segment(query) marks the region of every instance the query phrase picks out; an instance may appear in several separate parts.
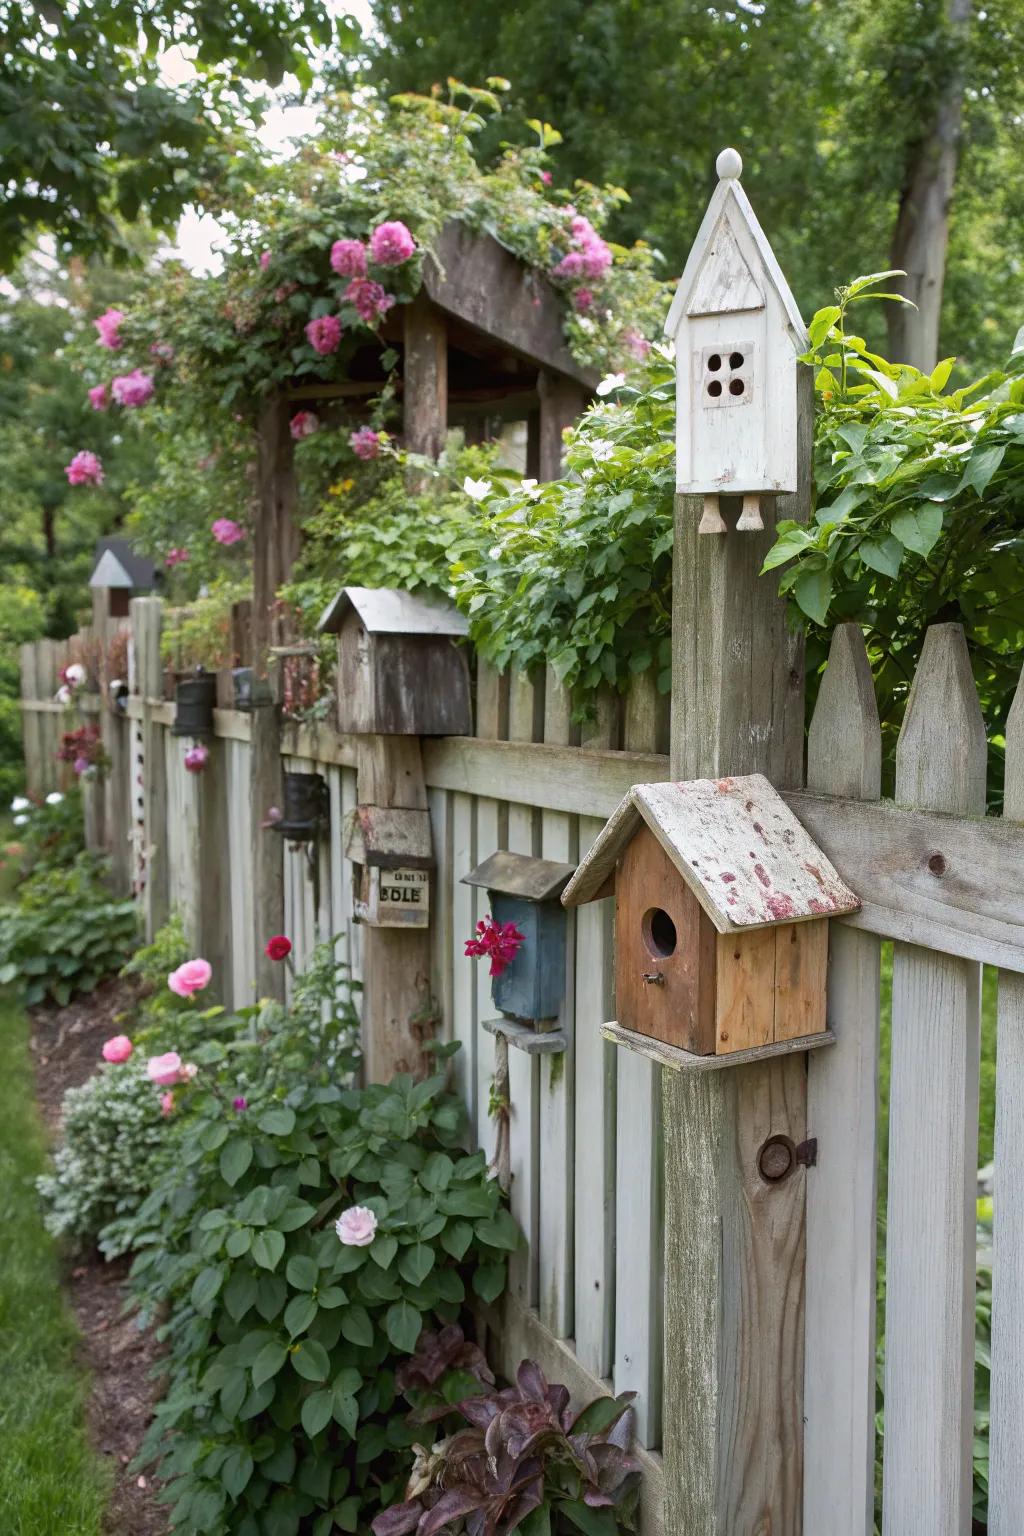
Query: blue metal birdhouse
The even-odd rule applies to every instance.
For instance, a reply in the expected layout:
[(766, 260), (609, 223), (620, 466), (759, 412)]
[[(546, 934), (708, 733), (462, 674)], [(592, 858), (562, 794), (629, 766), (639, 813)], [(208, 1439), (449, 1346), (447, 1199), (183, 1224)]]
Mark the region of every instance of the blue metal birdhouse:
[(496, 1007), (510, 1018), (532, 1022), (555, 1019), (561, 1011), (565, 987), (566, 965), (566, 914), (559, 899), (576, 866), (499, 850), (463, 878), (463, 883), (487, 889), (492, 915), (497, 923), (512, 922), (524, 938), (513, 959), (492, 981), (492, 994)]

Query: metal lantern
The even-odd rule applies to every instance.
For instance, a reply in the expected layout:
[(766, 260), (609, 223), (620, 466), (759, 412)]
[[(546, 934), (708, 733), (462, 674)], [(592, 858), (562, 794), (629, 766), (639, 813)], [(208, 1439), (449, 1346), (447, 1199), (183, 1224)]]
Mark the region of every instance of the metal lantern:
[(175, 719), (171, 729), (173, 735), (197, 738), (213, 735), (213, 712), (215, 703), (216, 683), (215, 676), (198, 667), (193, 676), (179, 680), (176, 686), (175, 697), (176, 706)]
[(258, 677), (252, 667), (244, 666), (231, 670), (234, 708), (239, 711), (248, 712), (272, 702), (269, 684), (265, 678)]
[(316, 839), (321, 823), (326, 823), (329, 817), (329, 797), (326, 781), (321, 774), (286, 771), (283, 776), (283, 816), (274, 829), (291, 842), (308, 842)]

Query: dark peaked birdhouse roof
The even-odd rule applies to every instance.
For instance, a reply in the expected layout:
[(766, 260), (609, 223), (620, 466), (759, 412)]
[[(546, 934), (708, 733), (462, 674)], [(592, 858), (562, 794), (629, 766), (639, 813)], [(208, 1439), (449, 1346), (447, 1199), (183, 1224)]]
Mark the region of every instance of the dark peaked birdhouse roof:
[(105, 537), (97, 540), (94, 559), (94, 565), (89, 581), (89, 586), (97, 588), (120, 588), (143, 592), (151, 590), (155, 584), (156, 575), (153, 561), (136, 553), (129, 541), (119, 537)]
[(675, 783), (659, 783), (633, 786), (590, 849), (561, 897), (566, 906), (580, 905), (606, 894), (619, 858), (643, 824), (649, 827), (717, 930), (722, 933), (842, 915), (859, 909), (860, 902), (770, 783), (761, 774)]
[(558, 899), (575, 870), (575, 865), (553, 861), (507, 851), (497, 851), (462, 878), (462, 883), (521, 898), (534, 903)]

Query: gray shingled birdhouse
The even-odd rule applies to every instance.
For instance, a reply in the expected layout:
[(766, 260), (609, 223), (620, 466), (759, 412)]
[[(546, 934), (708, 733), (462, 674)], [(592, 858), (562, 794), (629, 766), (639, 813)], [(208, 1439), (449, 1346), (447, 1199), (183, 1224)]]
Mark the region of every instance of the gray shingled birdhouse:
[(633, 786), (607, 824), (561, 896), (565, 906), (577, 906), (613, 893), (616, 901), (616, 1002), (619, 1027), (696, 1055), (721, 1055), (811, 1037), (824, 1031), (829, 918), (859, 909), (860, 903), (775, 790), (761, 774), (721, 779)]
[(338, 728), (342, 733), (420, 736), (467, 735), (473, 730), (468, 663), (462, 641), (468, 633), (467, 619), (450, 604), (395, 589), (373, 589), (351, 586), (342, 588), (319, 621), (320, 632), (337, 634), (338, 656), (337, 678)]

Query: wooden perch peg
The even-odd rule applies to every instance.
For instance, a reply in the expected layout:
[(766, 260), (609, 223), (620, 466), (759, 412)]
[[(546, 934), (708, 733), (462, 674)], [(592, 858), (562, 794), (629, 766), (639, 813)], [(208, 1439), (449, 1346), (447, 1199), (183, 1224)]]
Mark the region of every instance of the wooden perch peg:
[(719, 507), (719, 499), (717, 495), (704, 495), (703, 511), (698, 530), (698, 534), (722, 534), (727, 532), (727, 526), (721, 515)]
[(743, 498), (741, 513), (736, 526), (738, 531), (762, 531), (764, 526), (761, 514), (759, 494), (746, 494)]

